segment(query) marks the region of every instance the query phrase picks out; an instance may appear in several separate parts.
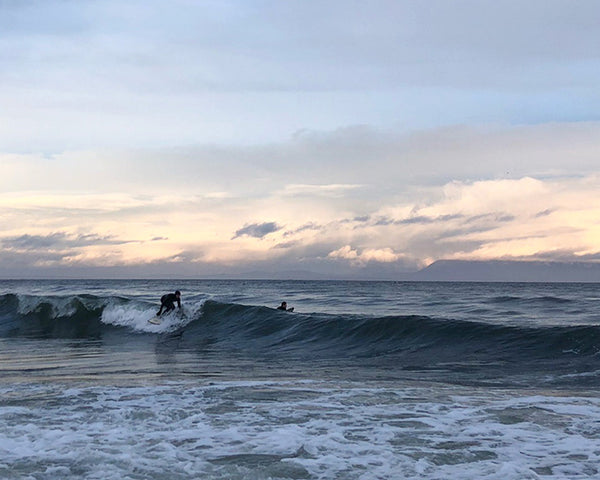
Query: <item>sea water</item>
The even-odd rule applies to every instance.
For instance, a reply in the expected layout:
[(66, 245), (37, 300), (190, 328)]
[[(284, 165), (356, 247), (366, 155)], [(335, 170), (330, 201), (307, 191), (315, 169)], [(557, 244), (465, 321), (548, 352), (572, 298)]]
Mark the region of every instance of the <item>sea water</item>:
[[(0, 479), (401, 479), (547, 479), (600, 478), (600, 284), (447, 283), (255, 281), (72, 281), (0, 281)], [(183, 310), (166, 315), (160, 326), (147, 323), (158, 309), (161, 294), (182, 290)], [(282, 300), (295, 308), (294, 314), (275, 310)]]

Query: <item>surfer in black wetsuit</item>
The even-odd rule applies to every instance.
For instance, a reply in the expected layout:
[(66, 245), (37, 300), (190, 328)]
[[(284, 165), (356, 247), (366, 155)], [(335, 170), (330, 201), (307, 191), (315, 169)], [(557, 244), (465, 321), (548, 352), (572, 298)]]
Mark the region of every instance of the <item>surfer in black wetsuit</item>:
[(165, 309), (165, 313), (172, 311), (175, 307), (174, 303), (177, 302), (178, 308), (181, 309), (181, 303), (180, 299), (181, 295), (179, 289), (173, 293), (166, 294), (161, 297), (161, 305), (160, 309), (157, 314), (159, 317), (163, 312), (163, 308)]
[(276, 309), (286, 311), (290, 312), (293, 312), (294, 308), (295, 307), (292, 307), (288, 309), (287, 307), (287, 303), (285, 301)]

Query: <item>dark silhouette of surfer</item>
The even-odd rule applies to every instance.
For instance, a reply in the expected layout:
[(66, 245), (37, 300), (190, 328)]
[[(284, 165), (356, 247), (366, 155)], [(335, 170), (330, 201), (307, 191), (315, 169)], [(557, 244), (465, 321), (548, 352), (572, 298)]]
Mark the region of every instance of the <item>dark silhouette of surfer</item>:
[(284, 302), (282, 302), (280, 306), (276, 308), (279, 310), (287, 311), (288, 312), (293, 312), (295, 307), (287, 308), (287, 304), (284, 300)]
[(158, 317), (163, 313), (163, 309), (165, 309), (164, 313), (167, 313), (175, 309), (175, 305), (173, 304), (177, 301), (178, 309), (181, 309), (181, 302), (180, 300), (181, 294), (179, 290), (178, 290), (173, 293), (166, 294), (161, 297), (161, 305), (160, 309), (157, 314)]

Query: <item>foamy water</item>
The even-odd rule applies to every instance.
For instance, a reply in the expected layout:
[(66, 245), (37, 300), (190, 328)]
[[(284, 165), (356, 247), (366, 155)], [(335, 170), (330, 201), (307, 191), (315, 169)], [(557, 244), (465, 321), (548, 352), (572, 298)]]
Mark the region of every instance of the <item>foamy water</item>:
[(337, 384), (305, 381), (301, 382), (188, 382), (149, 387), (88, 387), (22, 386), (1, 389), (0, 476), (4, 478), (77, 478), (100, 479), (147, 478), (181, 479), (194, 478), (299, 478), (332, 479), (412, 478), (451, 479), (596, 478), (600, 461), (600, 400), (591, 397), (523, 396), (520, 392), (500, 391), (492, 393), (465, 388), (441, 388), (429, 385), (394, 388), (378, 385)]

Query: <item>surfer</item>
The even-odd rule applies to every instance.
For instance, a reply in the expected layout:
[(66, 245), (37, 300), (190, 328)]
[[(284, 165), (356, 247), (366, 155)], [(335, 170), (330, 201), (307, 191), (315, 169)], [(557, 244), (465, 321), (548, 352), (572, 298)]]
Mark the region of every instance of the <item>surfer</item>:
[(171, 311), (175, 309), (174, 302), (177, 302), (178, 309), (181, 309), (181, 302), (180, 300), (181, 294), (179, 290), (178, 290), (173, 293), (166, 294), (161, 297), (161, 305), (160, 309), (157, 314), (159, 317), (163, 312), (163, 307), (165, 310), (164, 314)]
[(276, 308), (279, 310), (287, 311), (288, 312), (292, 312), (294, 311), (294, 307), (292, 307), (288, 309), (287, 307), (287, 303), (285, 302), (286, 301), (282, 302), (280, 306)]

